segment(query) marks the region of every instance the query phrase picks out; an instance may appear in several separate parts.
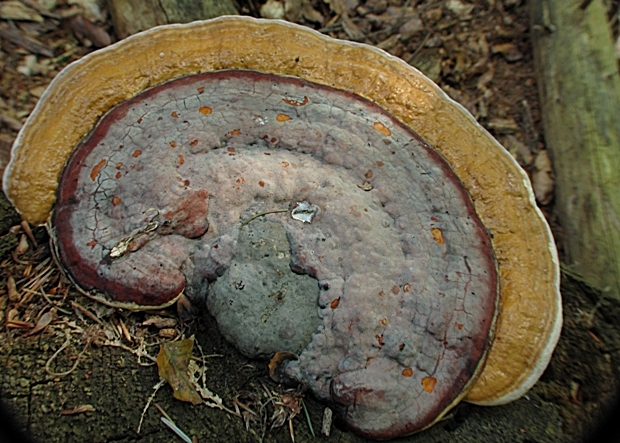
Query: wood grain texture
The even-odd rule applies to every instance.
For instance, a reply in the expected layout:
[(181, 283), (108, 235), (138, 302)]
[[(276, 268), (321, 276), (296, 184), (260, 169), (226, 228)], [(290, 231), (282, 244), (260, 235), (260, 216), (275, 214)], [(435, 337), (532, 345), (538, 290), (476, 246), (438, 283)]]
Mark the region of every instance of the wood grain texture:
[(197, 20), (202, 20), (224, 15), (234, 15), (239, 13), (231, 0), (108, 0), (108, 5), (110, 9), (115, 30), (119, 38), (125, 38), (138, 32), (146, 30), (156, 26), (175, 23), (186, 23)]
[(620, 298), (620, 84), (617, 62), (613, 50), (613, 43), (602, 0), (594, 0), (586, 4), (581, 0), (546, 0), (531, 3), (531, 27), (546, 143), (553, 157), (556, 176), (556, 206), (564, 232), (565, 260), (590, 283), (606, 291), (615, 298)]

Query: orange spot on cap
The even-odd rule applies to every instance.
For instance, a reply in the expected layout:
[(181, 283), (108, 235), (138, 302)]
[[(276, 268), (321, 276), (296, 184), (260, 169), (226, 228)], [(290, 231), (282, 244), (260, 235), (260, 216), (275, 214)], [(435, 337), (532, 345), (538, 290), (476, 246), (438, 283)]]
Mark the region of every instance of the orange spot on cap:
[(179, 163), (180, 165), (184, 164), (184, 159), (183, 155), (179, 155), (178, 158)]
[(285, 161), (282, 162), (282, 163), (284, 167), (288, 167), (289, 165), (289, 163)]
[(95, 165), (91, 171), (90, 175), (90, 179), (94, 181), (99, 174), (102, 168), (107, 164), (107, 160), (102, 160), (96, 165)]
[(445, 240), (442, 232), (441, 229), (437, 228), (431, 228), (431, 233), (434, 239), (439, 245), (443, 245), (445, 242)]
[(244, 178), (241, 177), (237, 179), (236, 182), (238, 184), (244, 183), (245, 179), (244, 181)]
[(91, 249), (95, 247), (98, 243), (99, 242), (95, 239), (91, 240), (91, 241), (87, 243), (87, 246), (91, 247)]
[(397, 295), (400, 291), (398, 286), (394, 285), (391, 289), (392, 293), (395, 295)]
[(375, 122), (373, 125), (374, 129), (386, 136), (390, 136), (391, 134), (391, 132), (386, 126), (379, 122)]
[(235, 129), (231, 131), (227, 134), (230, 136), (236, 136), (241, 134), (241, 130), (239, 129)]
[(260, 187), (264, 187), (265, 185), (264, 181), (259, 181), (258, 183)]
[(388, 323), (388, 319), (386, 318), (384, 318), (379, 321), (379, 322), (381, 325), (386, 326)]
[(139, 157), (142, 153), (142, 151), (140, 150), (135, 150), (132, 154), (133, 157), (135, 158)]
[(411, 288), (412, 287), (411, 284), (407, 283), (403, 288), (404, 293), (405, 292), (409, 292), (409, 291)]
[(276, 116), (276, 120), (279, 122), (285, 122), (293, 119), (289, 116), (285, 114), (279, 114)]
[(115, 178), (117, 179), (121, 178), (122, 175), (120, 171), (119, 171), (115, 174)]
[(198, 93), (203, 93), (205, 89), (204, 87), (198, 87), (197, 89)]
[(413, 369), (409, 367), (402, 370), (402, 375), (406, 377), (411, 377), (413, 374)]
[(212, 108), (205, 106), (203, 106), (199, 108), (199, 112), (204, 115), (208, 115), (212, 113)]
[(188, 144), (192, 147), (196, 146), (198, 144), (198, 140), (196, 139), (192, 141)]
[(120, 198), (115, 196), (115, 197), (112, 198), (112, 203), (115, 207), (116, 206), (121, 203), (121, 199)]
[(336, 309), (338, 307), (340, 300), (340, 298), (336, 298), (330, 303), (330, 307), (333, 309)]
[(422, 385), (424, 390), (429, 393), (432, 393), (437, 382), (437, 379), (433, 377), (424, 377), (421, 382)]
[(172, 117), (176, 119), (177, 118), (179, 117), (176, 111), (173, 111), (171, 114)]
[(119, 169), (124, 165), (122, 164), (124, 163), (120, 162), (118, 163), (117, 163), (115, 167), (117, 168), (115, 169)]
[(177, 146), (175, 141), (171, 141), (169, 144), (171, 148), (175, 148)]
[(455, 326), (458, 327), (456, 328), (460, 330), (462, 329), (464, 325), (459, 323), (455, 323)]
[(139, 124), (144, 120), (141, 118), (139, 118), (137, 121), (138, 125)]
[(380, 346), (382, 346), (384, 345), (384, 341), (383, 334), (380, 335), (378, 334), (374, 336), (377, 340)]

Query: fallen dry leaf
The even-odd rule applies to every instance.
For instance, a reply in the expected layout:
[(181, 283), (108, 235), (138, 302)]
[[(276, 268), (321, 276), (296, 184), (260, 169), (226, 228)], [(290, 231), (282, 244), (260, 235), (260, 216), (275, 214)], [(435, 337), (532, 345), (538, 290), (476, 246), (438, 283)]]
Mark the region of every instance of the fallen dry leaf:
[(25, 35), (17, 29), (7, 29), (0, 26), (0, 38), (4, 39), (22, 47), (30, 52), (34, 54), (39, 54), (50, 58), (54, 56), (52, 49), (46, 45), (31, 37)]
[(10, 0), (8, 1), (0, 2), (0, 18), (8, 20), (21, 20), (32, 21), (41, 23), (45, 20), (38, 12), (28, 7), (19, 1), (15, 0)]
[(55, 319), (56, 310), (57, 309), (53, 308), (41, 316), (35, 326), (31, 331), (25, 335), (28, 336), (34, 335), (42, 331)]
[(164, 328), (159, 330), (158, 335), (160, 337), (166, 339), (172, 339), (176, 338), (177, 334), (177, 333), (176, 329), (172, 328)]
[(95, 47), (100, 48), (110, 45), (112, 41), (111, 37), (102, 26), (97, 25), (82, 15), (76, 15), (69, 20), (70, 25), (77, 37), (81, 40), (85, 38), (89, 40)]
[(23, 126), (21, 122), (13, 117), (5, 113), (0, 113), (0, 122), (7, 126), (10, 129), (14, 131), (19, 131), (22, 127)]
[(460, 20), (466, 20), (471, 18), (471, 13), (475, 5), (465, 4), (458, 0), (449, 0), (446, 4), (446, 8), (456, 15)]
[(201, 398), (191, 383), (188, 370), (194, 342), (194, 337), (170, 343), (163, 343), (160, 348), (157, 358), (157, 363), (160, 377), (164, 378), (168, 382), (172, 388), (174, 397), (179, 400), (198, 404), (202, 402)]
[(554, 185), (555, 183), (551, 160), (546, 150), (541, 150), (536, 157), (533, 167), (532, 174), (532, 183), (535, 195), (539, 203), (544, 205), (550, 203), (553, 198), (554, 192)]
[(343, 13), (341, 16), (341, 23), (345, 32), (350, 40), (360, 42), (366, 39), (364, 32), (354, 23), (347, 13)]
[(84, 16), (88, 19), (95, 22), (104, 22), (106, 14), (102, 11), (101, 4), (106, 2), (101, 2), (97, 0), (70, 0), (67, 2), (71, 5), (77, 5), (83, 13)]
[(17, 256), (20, 256), (24, 254), (28, 251), (29, 247), (29, 246), (26, 235), (22, 234), (20, 238), (20, 240), (17, 246), (16, 247), (15, 252)]
[(84, 405), (82, 405), (69, 409), (64, 410), (60, 412), (60, 415), (71, 415), (88, 412), (95, 412), (96, 410), (92, 405), (88, 404)]
[(506, 43), (502, 44), (495, 45), (491, 47), (491, 52), (494, 54), (500, 53), (508, 62), (512, 62), (520, 60), (523, 58), (523, 55), (513, 43)]
[(7, 279), (7, 287), (8, 297), (11, 302), (19, 302), (21, 297), (18, 291), (17, 292), (16, 284), (14, 278), (14, 277), (9, 275)]
[(158, 316), (152, 316), (147, 319), (141, 323), (141, 326), (154, 326), (159, 329), (168, 328), (173, 328), (177, 325), (177, 320), (173, 318), (169, 318)]
[(284, 18), (285, 10), (284, 3), (278, 0), (269, 0), (260, 7), (260, 15), (262, 18), (273, 19), (280, 19)]
[(325, 19), (321, 13), (313, 7), (309, 1), (304, 1), (302, 4), (302, 8), (301, 12), (304, 19), (311, 22), (320, 24), (324, 23)]
[(511, 118), (493, 118), (485, 125), (496, 133), (503, 134), (509, 134), (513, 133), (518, 132), (520, 128), (518, 124)]

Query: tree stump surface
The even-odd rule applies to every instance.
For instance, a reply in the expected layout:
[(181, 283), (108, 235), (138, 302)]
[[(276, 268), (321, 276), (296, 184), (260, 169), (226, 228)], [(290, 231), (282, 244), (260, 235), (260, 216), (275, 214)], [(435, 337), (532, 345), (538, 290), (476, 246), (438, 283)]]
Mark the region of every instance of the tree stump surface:
[(114, 27), (119, 38), (123, 38), (141, 31), (160, 25), (176, 23), (186, 23), (191, 21), (208, 19), (223, 15), (236, 15), (238, 11), (231, 0), (202, 0), (198, 1), (192, 0), (109, 0), (108, 2)]
[(564, 260), (587, 281), (612, 297), (620, 300), (620, 81), (617, 62), (614, 56), (613, 41), (602, 0), (545, 0), (530, 3), (531, 30), (546, 145), (552, 155), (556, 177), (556, 210), (564, 231)]

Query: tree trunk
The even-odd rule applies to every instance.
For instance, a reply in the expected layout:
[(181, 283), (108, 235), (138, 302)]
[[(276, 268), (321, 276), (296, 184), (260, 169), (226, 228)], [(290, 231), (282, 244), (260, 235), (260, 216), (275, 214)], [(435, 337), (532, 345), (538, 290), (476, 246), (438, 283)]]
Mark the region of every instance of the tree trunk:
[(232, 0), (107, 0), (116, 32), (119, 38), (123, 38), (141, 31), (160, 25), (174, 23), (185, 23), (193, 21), (212, 18), (223, 15), (233, 15), (238, 14)]
[(531, 29), (546, 144), (552, 155), (556, 176), (556, 209), (565, 234), (563, 241), (566, 263), (587, 281), (615, 298), (620, 299), (620, 83), (617, 61), (614, 56), (613, 42), (602, 0), (530, 0)]

